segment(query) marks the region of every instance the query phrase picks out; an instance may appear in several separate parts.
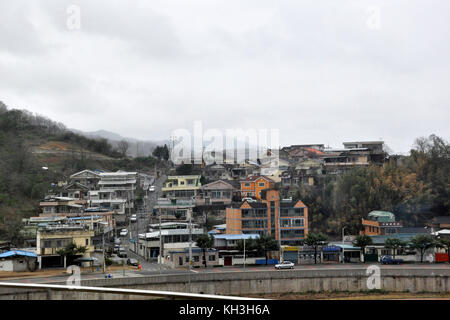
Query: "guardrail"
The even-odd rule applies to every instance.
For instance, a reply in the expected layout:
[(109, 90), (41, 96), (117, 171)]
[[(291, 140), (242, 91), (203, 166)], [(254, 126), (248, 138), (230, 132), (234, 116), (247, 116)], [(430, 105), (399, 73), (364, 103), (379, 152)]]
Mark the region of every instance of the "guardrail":
[(137, 295), (144, 296), (165, 297), (170, 298), (191, 299), (218, 300), (264, 300), (266, 299), (242, 297), (202, 294), (166, 291), (146, 290), (129, 289), (111, 288), (100, 287), (78, 286), (43, 284), (35, 284), (13, 283), (0, 282), (0, 287), (8, 288), (33, 289), (39, 289), (50, 290), (95, 293), (123, 294), (128, 295)]

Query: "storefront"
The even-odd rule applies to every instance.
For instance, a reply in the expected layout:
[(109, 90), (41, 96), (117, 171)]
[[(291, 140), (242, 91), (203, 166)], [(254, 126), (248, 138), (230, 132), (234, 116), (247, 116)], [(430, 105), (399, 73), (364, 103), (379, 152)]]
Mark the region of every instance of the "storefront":
[[(299, 264), (313, 264), (315, 263), (314, 254), (314, 247), (304, 246), (300, 248), (298, 252), (299, 258), (298, 260)], [(321, 248), (318, 248), (316, 256), (316, 262), (317, 264), (321, 263)]]
[(340, 255), (341, 248), (337, 246), (326, 246), (322, 248), (323, 256), (323, 263), (339, 263), (340, 259), (339, 257)]
[(298, 264), (299, 256), (299, 252), (298, 247), (294, 246), (285, 246), (287, 247), (283, 247), (283, 261), (290, 261), (294, 263), (294, 264)]

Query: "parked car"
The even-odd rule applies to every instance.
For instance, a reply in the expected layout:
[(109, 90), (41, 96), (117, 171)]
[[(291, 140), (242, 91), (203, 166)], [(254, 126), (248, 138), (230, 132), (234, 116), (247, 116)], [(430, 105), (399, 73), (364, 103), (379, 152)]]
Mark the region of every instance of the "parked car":
[(153, 186), (150, 186), (149, 190), (150, 192), (154, 192), (155, 190), (155, 186), (151, 185)]
[(138, 261), (135, 259), (131, 258), (127, 260), (127, 265), (138, 266)]
[(121, 240), (119, 238), (115, 238), (114, 240), (114, 244), (119, 245), (121, 244)]
[(133, 214), (130, 219), (131, 222), (136, 222), (137, 218), (137, 215), (135, 214)]
[(120, 236), (127, 236), (128, 232), (128, 230), (126, 229), (122, 229), (120, 232)]
[(122, 248), (121, 248), (118, 254), (118, 257), (123, 258), (127, 258), (127, 256), (128, 256), (126, 251)]
[(391, 256), (390, 255), (386, 255), (381, 257), (380, 262), (383, 264), (399, 264), (404, 262), (403, 259), (395, 259)]
[(283, 263), (277, 264), (275, 265), (275, 269), (279, 269), (277, 270), (284, 269), (293, 269), (294, 267), (294, 263), (290, 261), (286, 261), (288, 260), (281, 262)]

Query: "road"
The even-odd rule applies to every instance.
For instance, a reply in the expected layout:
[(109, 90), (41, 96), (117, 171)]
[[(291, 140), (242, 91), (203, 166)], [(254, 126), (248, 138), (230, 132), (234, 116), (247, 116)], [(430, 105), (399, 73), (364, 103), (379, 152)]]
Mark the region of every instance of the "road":
[(148, 225), (151, 223), (157, 223), (156, 218), (152, 217), (153, 208), (156, 204), (158, 198), (162, 196), (162, 187), (167, 178), (164, 174), (154, 181), (155, 192), (148, 192), (148, 193), (143, 206), (137, 206), (136, 208), (137, 222), (130, 222), (128, 230), (129, 234), (125, 237), (121, 237), (122, 245), (126, 250), (129, 258), (136, 258), (140, 263), (142, 267), (142, 272), (152, 272), (152, 273), (167, 269), (165, 266), (160, 266), (155, 262), (146, 261), (144, 258), (139, 256), (131, 250), (134, 246), (133, 239), (138, 239), (138, 235), (148, 231)]
[[(187, 269), (171, 269), (165, 268), (160, 270), (158, 264), (150, 264), (141, 270), (134, 269), (132, 270), (125, 270), (125, 277), (139, 277), (155, 275), (173, 275), (190, 273)], [(353, 263), (349, 264), (330, 264), (308, 265), (298, 265), (292, 270), (281, 270), (276, 272), (291, 272), (297, 270), (346, 270), (366, 270), (368, 266), (374, 264), (360, 264)], [(224, 267), (195, 268), (190, 272), (195, 273), (217, 273), (248, 272), (274, 271), (273, 266), (266, 266), (248, 266), (244, 269), (242, 266)], [(414, 264), (392, 265), (383, 265), (376, 263), (381, 269), (381, 274), (383, 270), (396, 269), (426, 269), (432, 272), (436, 270), (450, 270), (450, 264)], [(52, 276), (39, 277), (37, 273), (35, 277), (31, 277), (16, 279), (0, 279), (0, 282), (36, 283), (53, 283), (65, 281), (70, 277), (64, 274)], [(81, 280), (102, 279), (106, 276), (100, 272), (88, 272), (81, 275)], [(112, 278), (123, 278), (124, 274), (122, 270), (116, 270), (111, 272)]]

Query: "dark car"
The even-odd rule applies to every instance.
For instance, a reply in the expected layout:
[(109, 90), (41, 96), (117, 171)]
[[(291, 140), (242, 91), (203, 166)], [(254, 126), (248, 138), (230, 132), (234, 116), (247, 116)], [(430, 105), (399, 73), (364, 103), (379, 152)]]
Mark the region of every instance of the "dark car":
[(135, 259), (131, 258), (127, 260), (127, 265), (136, 266), (138, 266), (138, 261)]
[(386, 255), (381, 257), (380, 262), (383, 264), (398, 264), (403, 263), (403, 259), (395, 259), (391, 256), (390, 255)]

